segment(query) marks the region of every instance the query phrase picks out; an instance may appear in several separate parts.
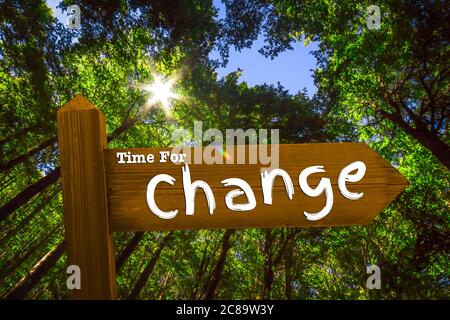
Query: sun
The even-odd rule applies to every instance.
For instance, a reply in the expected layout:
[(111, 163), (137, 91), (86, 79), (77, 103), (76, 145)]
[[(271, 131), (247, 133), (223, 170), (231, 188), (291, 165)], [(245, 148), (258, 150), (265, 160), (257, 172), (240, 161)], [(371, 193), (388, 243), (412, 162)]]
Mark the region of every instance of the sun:
[(154, 75), (154, 81), (150, 84), (138, 84), (134, 86), (151, 94), (148, 101), (146, 103), (146, 107), (149, 108), (154, 106), (160, 104), (165, 112), (170, 112), (172, 106), (171, 101), (179, 98), (179, 95), (173, 91), (173, 87), (175, 82), (175, 78), (171, 78), (166, 80), (160, 75)]

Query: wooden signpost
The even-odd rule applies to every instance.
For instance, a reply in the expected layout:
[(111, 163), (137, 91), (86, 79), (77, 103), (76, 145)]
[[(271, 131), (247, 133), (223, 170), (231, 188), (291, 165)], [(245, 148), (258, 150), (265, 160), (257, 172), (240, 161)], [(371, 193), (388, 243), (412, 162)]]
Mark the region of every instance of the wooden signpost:
[[(58, 111), (58, 135), (60, 152), (66, 238), (69, 265), (79, 265), (81, 272), (81, 290), (71, 290), (70, 295), (72, 299), (116, 299), (114, 252), (111, 234), (116, 231), (137, 231), (224, 228), (312, 227), (366, 225), (407, 187), (408, 182), (397, 170), (363, 143), (340, 143), (279, 145), (279, 172), (260, 164), (199, 164), (169, 160), (171, 149), (107, 149), (106, 138), (105, 117), (99, 110), (82, 96), (77, 96)], [(243, 150), (247, 155), (250, 149), (247, 145)]]

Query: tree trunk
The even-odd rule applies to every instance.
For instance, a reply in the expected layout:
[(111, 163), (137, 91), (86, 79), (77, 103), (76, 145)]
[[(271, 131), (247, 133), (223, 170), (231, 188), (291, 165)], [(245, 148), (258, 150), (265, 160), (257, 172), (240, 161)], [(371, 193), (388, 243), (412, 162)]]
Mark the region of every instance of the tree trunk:
[(173, 238), (174, 232), (172, 231), (164, 237), (160, 242), (157, 248), (149, 262), (143, 271), (140, 275), (138, 280), (133, 288), (127, 298), (129, 300), (135, 300), (145, 285), (156, 264), (156, 263), (159, 258), (162, 251), (169, 241)]
[(29, 127), (22, 129), (16, 133), (1, 140), (0, 141), (0, 146), (1, 146), (24, 135), (28, 133), (28, 132), (35, 131), (35, 129), (39, 127), (38, 123)]
[[(60, 177), (60, 169), (61, 168), (57, 167), (50, 173), (25, 189), (0, 208), (0, 222), (4, 221), (8, 216), (16, 210), (22, 205), (27, 202), (33, 197), (40, 192), (50, 185), (56, 182)], [(108, 138), (108, 142), (114, 139), (122, 133), (132, 127), (136, 124), (135, 120), (124, 121), (121, 126), (116, 129)]]
[(39, 205), (35, 207), (31, 213), (29, 214), (23, 219), (12, 229), (11, 229), (1, 238), (0, 243), (0, 247), (9, 239), (13, 237), (23, 228), (42, 210), (50, 203), (59, 191), (59, 190), (55, 188), (55, 189), (51, 191), (49, 195), (44, 198)]
[(33, 267), (27, 275), (23, 278), (12, 288), (1, 298), (3, 299), (16, 300), (23, 299), (32, 288), (44, 277), (57, 262), (64, 253), (65, 249), (65, 243), (63, 240), (57, 247), (50, 251), (36, 264)]
[(450, 169), (450, 146), (448, 145), (437, 136), (431, 133), (425, 128), (419, 128), (414, 129), (412, 136), (420, 143), (430, 150), (439, 161), (448, 169)]
[(440, 162), (448, 169), (450, 169), (450, 146), (448, 145), (435, 134), (430, 133), (426, 126), (420, 122), (420, 119), (415, 119), (416, 128), (412, 127), (401, 118), (400, 114), (396, 113), (390, 113), (383, 110), (379, 110), (379, 113), (384, 117), (398, 125), (401, 128), (408, 134), (417, 140), (421, 144), (425, 147), (429, 149)]
[(143, 237), (144, 236), (144, 232), (136, 232), (125, 248), (116, 260), (116, 273), (118, 274), (120, 270), (126, 261), (132, 253), (136, 248)]
[(235, 230), (233, 229), (226, 230), (222, 239), (222, 246), (220, 254), (216, 264), (212, 272), (212, 278), (206, 286), (206, 291), (204, 296), (207, 300), (215, 298), (216, 294), (217, 287), (221, 279), (225, 264), (226, 258), (228, 252), (231, 247), (231, 243), (230, 239)]
[[(29, 291), (46, 275), (64, 253), (65, 249), (65, 242), (63, 241), (54, 249), (49, 252), (32, 268), (28, 274), (17, 283), (7, 293), (2, 296), (3, 299), (23, 299)], [(47, 175), (27, 187), (1, 207), (0, 208), (0, 222), (4, 221), (11, 214), (20, 207), (49, 186), (52, 185), (58, 181), (60, 177), (60, 168), (57, 167)], [(121, 126), (116, 129), (108, 138), (108, 143), (125, 131), (134, 126), (136, 122), (135, 120), (124, 120)], [(3, 144), (17, 137), (17, 135), (1, 140), (2, 145)]]
[(1, 282), (33, 254), (44, 244), (48, 242), (49, 238), (53, 236), (58, 230), (62, 228), (61, 224), (56, 225), (46, 236), (38, 238), (39, 239), (35, 240), (24, 246), (28, 249), (26, 251), (22, 250), (18, 253), (26, 252), (19, 256), (15, 256), (14, 258), (0, 274), (0, 282)]
[(113, 131), (111, 135), (107, 137), (107, 139), (108, 143), (115, 139), (116, 138), (121, 134), (132, 127), (136, 124), (136, 120), (134, 119), (127, 119), (129, 120), (124, 119), (121, 125)]
[(45, 149), (50, 146), (56, 143), (58, 139), (54, 138), (52, 138), (44, 142), (22, 155), (21, 155), (14, 159), (10, 160), (4, 164), (0, 164), (0, 172), (5, 172), (13, 167), (26, 161), (32, 156), (38, 152)]
[(54, 169), (54, 170), (44, 177), (43, 177), (36, 182), (30, 185), (0, 208), (0, 222), (4, 221), (8, 216), (25, 203), (49, 186), (55, 183), (59, 179), (60, 175), (60, 168), (58, 167)]
[(209, 247), (207, 243), (203, 252), (201, 262), (197, 271), (196, 277), (194, 281), (194, 289), (191, 294), (190, 299), (192, 300), (196, 299), (200, 287), (200, 283), (202, 278), (206, 272), (210, 259), (209, 250), (208, 251)]
[(285, 275), (285, 296), (286, 300), (291, 300), (292, 298), (292, 270), (291, 272), (292, 266), (292, 247), (290, 246), (286, 248), (284, 263)]
[(271, 229), (265, 229), (264, 253), (264, 279), (263, 300), (270, 300), (271, 296), (271, 290), (273, 282), (274, 275), (273, 268), (272, 245), (273, 245), (274, 237)]

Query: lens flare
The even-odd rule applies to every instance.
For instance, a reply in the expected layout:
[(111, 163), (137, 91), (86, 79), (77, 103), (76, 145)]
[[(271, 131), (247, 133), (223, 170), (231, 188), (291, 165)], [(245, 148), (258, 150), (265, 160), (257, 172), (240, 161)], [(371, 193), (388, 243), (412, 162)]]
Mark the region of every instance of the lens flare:
[(175, 78), (171, 78), (165, 81), (161, 75), (153, 75), (154, 81), (150, 84), (137, 84), (132, 86), (144, 91), (150, 93), (150, 96), (146, 103), (144, 107), (147, 110), (152, 107), (160, 105), (166, 113), (170, 113), (172, 105), (171, 102), (179, 98), (179, 95), (173, 91), (173, 87), (176, 80)]
[(225, 160), (229, 160), (230, 158), (230, 156), (223, 147), (222, 145), (215, 145), (215, 148), (216, 152), (217, 152), (223, 156)]

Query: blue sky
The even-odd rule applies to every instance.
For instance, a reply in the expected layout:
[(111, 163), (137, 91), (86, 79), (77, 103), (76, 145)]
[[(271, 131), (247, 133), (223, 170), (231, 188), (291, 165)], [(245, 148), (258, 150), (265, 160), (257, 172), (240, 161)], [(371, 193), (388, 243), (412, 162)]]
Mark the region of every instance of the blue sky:
[[(308, 89), (307, 90), (310, 97), (316, 92), (316, 88), (313, 82), (312, 74), (316, 64), (316, 60), (310, 52), (317, 49), (317, 43), (311, 43), (306, 47), (301, 43), (295, 43), (292, 50), (284, 52), (274, 59), (266, 58), (257, 51), (264, 45), (264, 43), (261, 35), (250, 49), (245, 49), (239, 52), (231, 48), (228, 64), (226, 68), (221, 68), (217, 70), (219, 77), (223, 77), (229, 73), (235, 71), (239, 68), (243, 70), (243, 74), (240, 80), (245, 81), (250, 85), (254, 85), (266, 83), (275, 85), (279, 82), (284, 87), (293, 95), (304, 88)], [(65, 23), (67, 19), (56, 7), (60, 1), (58, 0), (48, 0), (47, 4), (54, 10), (56, 18)], [(224, 16), (224, 7), (220, 0), (214, 0), (214, 5), (219, 8), (219, 15)], [(217, 52), (212, 52), (210, 57), (215, 58), (219, 56)]]
[[(317, 90), (312, 77), (316, 64), (316, 60), (310, 52), (318, 49), (318, 43), (311, 43), (306, 47), (301, 43), (298, 42), (293, 45), (293, 50), (283, 52), (274, 59), (266, 58), (257, 51), (264, 46), (263, 34), (254, 42), (252, 48), (243, 50), (239, 52), (233, 49), (231, 50), (228, 64), (226, 68), (219, 69), (217, 74), (221, 77), (240, 68), (244, 72), (240, 79), (252, 85), (266, 83), (276, 85), (279, 81), (292, 95), (305, 88), (307, 89), (309, 96), (312, 96)], [(225, 14), (225, 9), (223, 3), (219, 0), (214, 0), (214, 6), (219, 8), (219, 18), (223, 18)], [(220, 55), (216, 52), (212, 52), (210, 57), (216, 58)]]
[[(282, 53), (273, 60), (264, 57), (258, 51), (264, 44), (262, 36), (254, 43), (252, 48), (243, 50), (239, 52), (232, 49), (230, 53), (229, 62), (226, 68), (221, 68), (217, 71), (220, 77), (237, 70), (239, 68), (243, 70), (243, 74), (240, 79), (252, 85), (267, 83), (276, 85), (279, 81), (292, 95), (305, 88), (307, 89), (309, 96), (312, 96), (316, 91), (312, 76), (316, 63), (316, 59), (309, 52), (317, 49), (317, 44), (313, 43), (305, 47), (300, 43), (295, 43), (293, 50), (287, 51)], [(218, 57), (218, 53), (214, 52), (209, 57)]]

